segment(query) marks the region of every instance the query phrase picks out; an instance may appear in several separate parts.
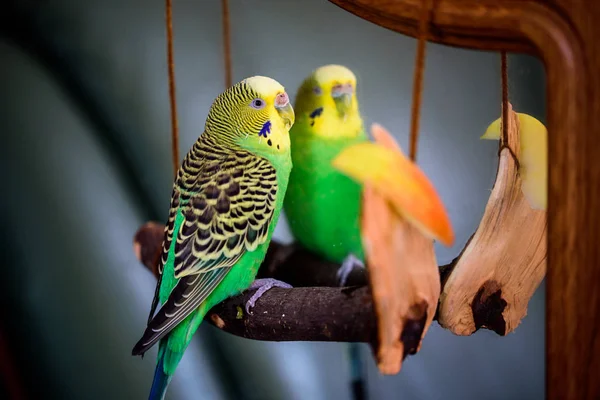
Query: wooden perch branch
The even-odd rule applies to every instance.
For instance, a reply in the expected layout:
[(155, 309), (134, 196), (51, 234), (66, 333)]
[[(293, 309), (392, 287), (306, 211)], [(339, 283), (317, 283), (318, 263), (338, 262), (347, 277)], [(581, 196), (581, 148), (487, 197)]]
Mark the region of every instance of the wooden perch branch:
[(248, 291), (227, 300), (214, 307), (208, 314), (211, 321), (218, 328), (235, 335), (257, 340), (274, 341), (333, 341), (373, 343), (376, 339), (376, 321), (369, 289), (365, 286), (360, 288), (343, 288), (305, 287), (289, 289), (272, 288), (256, 304), (251, 315), (245, 314), (244, 305), (253, 293)]
[[(294, 245), (285, 245), (272, 241), (267, 256), (258, 275), (262, 277), (274, 277), (292, 284), (294, 289), (274, 288), (266, 292), (257, 302), (251, 315), (246, 314), (243, 306), (253, 292), (248, 291), (228, 299), (216, 306), (208, 313), (207, 320), (216, 327), (232, 334), (251, 339), (267, 341), (313, 341), (364, 342), (377, 345), (377, 324), (370, 289), (367, 285), (366, 270), (355, 269), (348, 277), (348, 282), (355, 287), (338, 288), (336, 274), (339, 265), (327, 262)], [(149, 221), (136, 232), (134, 239), (134, 250), (139, 260), (156, 276), (156, 263), (161, 246), (164, 225)], [(409, 315), (401, 334), (404, 345), (403, 355), (414, 354), (419, 345), (425, 323), (417, 312)]]

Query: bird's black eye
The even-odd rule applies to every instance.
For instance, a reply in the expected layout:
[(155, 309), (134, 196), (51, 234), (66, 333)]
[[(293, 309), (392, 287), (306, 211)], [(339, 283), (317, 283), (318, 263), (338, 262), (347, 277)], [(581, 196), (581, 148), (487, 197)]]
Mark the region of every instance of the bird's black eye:
[(313, 93), (318, 96), (320, 96), (322, 93), (322, 89), (320, 87), (316, 86), (314, 87), (313, 88)]
[(257, 98), (253, 100), (252, 99), (251, 106), (252, 107), (256, 109), (261, 109), (265, 106), (266, 102), (263, 100), (259, 98)]

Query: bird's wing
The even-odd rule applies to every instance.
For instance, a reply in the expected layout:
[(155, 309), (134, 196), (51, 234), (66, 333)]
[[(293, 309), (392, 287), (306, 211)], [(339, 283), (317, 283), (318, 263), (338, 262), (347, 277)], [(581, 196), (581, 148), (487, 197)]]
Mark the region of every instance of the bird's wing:
[[(275, 168), (266, 160), (244, 151), (221, 154), (215, 149), (204, 150), (197, 145), (185, 161), (177, 180), (173, 194), (170, 213), (159, 268), (161, 276), (168, 257), (170, 246), (174, 246), (174, 272), (178, 282), (165, 303), (154, 317), (150, 319), (145, 333), (133, 350), (133, 354), (142, 354), (170, 331), (204, 301), (246, 251), (252, 251), (267, 240), (269, 226), (274, 213), (278, 188)], [(183, 218), (178, 230), (174, 232), (175, 222), (179, 213)], [(153, 303), (153, 309), (158, 302), (158, 288)]]

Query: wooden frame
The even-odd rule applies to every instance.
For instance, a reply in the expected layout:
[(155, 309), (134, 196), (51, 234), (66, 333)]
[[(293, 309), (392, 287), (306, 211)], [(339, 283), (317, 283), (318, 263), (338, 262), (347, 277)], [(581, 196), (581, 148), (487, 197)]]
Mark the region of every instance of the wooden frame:
[[(546, 333), (547, 366), (546, 375), (547, 397), (551, 399), (600, 399), (600, 224), (600, 123), (596, 121), (600, 116), (600, 46), (596, 43), (600, 35), (600, 2), (580, 0), (435, 0), (431, 14), (428, 41), (471, 49), (522, 52), (539, 56), (545, 64), (547, 75), (547, 117), (549, 136), (548, 251)], [(425, 2), (418, 0), (328, 0), (344, 9), (366, 20), (409, 36), (416, 37), (421, 7)]]

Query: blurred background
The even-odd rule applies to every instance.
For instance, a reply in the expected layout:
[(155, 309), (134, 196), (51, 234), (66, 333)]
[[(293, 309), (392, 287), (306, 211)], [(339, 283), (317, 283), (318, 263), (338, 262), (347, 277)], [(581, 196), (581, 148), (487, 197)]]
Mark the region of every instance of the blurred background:
[[(19, 383), (30, 399), (147, 399), (155, 363), (156, 347), (143, 359), (131, 356), (131, 349), (143, 332), (156, 281), (134, 256), (131, 240), (138, 227), (148, 220), (166, 221), (172, 183), (164, 5), (163, 0), (7, 0), (0, 12), (0, 111), (2, 191), (0, 210), (2, 262), (0, 284), (0, 398), (9, 398), (9, 385)], [(416, 41), (366, 22), (325, 1), (230, 0), (233, 81), (257, 74), (271, 76), (285, 85), (293, 101), (297, 85), (318, 65), (343, 63), (357, 73), (359, 104), (366, 123), (379, 122), (392, 131), (406, 150), (408, 143), (413, 69)], [(428, 44), (418, 163), (435, 184), (449, 212), (457, 237), (453, 248), (435, 247), (440, 265), (453, 260), (478, 225), (495, 178), (497, 163), (497, 142), (479, 140), (488, 124), (500, 116), (500, 55)], [(380, 376), (366, 345), (362, 347), (368, 367), (369, 399), (540, 399), (544, 397), (544, 283), (529, 304), (528, 315), (514, 333), (504, 337), (482, 330), (470, 337), (457, 337), (433, 324), (418, 355), (407, 358), (399, 376)], [(234, 337), (203, 323), (196, 334), (167, 393), (167, 399), (312, 399), (350, 399), (349, 372), (344, 345), (335, 343), (265, 343)], [(179, 0), (174, 2), (175, 57), (181, 157), (201, 133), (210, 103), (224, 88), (220, 0)], [(509, 56), (509, 98), (516, 110), (531, 114), (545, 123), (544, 66), (531, 56)], [(291, 240), (284, 217), (277, 227), (276, 240)]]

